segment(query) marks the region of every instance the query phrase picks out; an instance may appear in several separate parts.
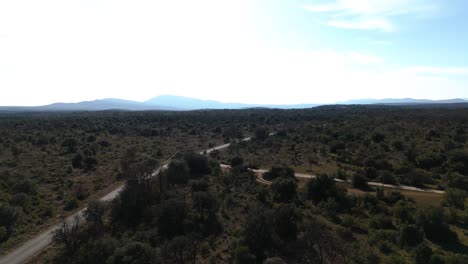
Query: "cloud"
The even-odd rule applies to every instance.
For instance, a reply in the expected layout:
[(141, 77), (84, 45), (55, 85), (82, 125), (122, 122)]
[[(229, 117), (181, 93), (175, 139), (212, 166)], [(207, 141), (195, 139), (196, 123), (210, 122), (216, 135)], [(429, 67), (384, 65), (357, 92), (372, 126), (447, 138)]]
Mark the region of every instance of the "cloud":
[(403, 16), (426, 16), (437, 11), (438, 7), (430, 0), (335, 0), (325, 4), (313, 5), (315, 4), (303, 6), (307, 10), (316, 13), (327, 13), (327, 25), (333, 27), (348, 29), (365, 30), (376, 30), (386, 32), (392, 32), (396, 30), (396, 18)]
[(421, 66), (417, 67), (411, 67), (402, 69), (402, 73), (403, 72), (407, 74), (426, 75), (439, 76), (444, 75), (455, 76), (464, 77), (468, 77), (468, 67), (434, 67)]
[(338, 28), (351, 29), (374, 30), (379, 30), (387, 32), (391, 32), (394, 31), (394, 25), (385, 19), (377, 18), (363, 18), (365, 19), (358, 18), (360, 19), (337, 20), (331, 20), (327, 22), (327, 25)]

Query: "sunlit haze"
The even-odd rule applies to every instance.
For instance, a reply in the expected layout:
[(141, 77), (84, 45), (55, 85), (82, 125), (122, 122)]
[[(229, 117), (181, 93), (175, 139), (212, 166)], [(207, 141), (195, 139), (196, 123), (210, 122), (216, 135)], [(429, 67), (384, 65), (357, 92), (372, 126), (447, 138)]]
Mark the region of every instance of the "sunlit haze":
[(335, 1), (271, 0), (241, 0), (233, 1), (215, 0), (127, 1), (105, 0), (42, 0), (0, 1), (0, 105), (41, 105), (56, 102), (73, 102), (106, 98), (116, 98), (143, 101), (162, 94), (178, 95), (229, 102), (286, 104), (301, 103), (332, 103), (350, 99), (371, 98), (411, 98), (443, 99), (468, 97), (468, 19), (464, 13), (467, 3), (460, 0), (443, 1), (431, 0), (339, 0)]

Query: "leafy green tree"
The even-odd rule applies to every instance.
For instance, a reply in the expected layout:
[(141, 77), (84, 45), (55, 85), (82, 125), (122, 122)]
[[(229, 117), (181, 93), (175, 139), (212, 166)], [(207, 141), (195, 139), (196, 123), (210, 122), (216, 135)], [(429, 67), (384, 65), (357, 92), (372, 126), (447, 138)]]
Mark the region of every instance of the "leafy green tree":
[(249, 250), (249, 248), (243, 246), (236, 248), (236, 250), (234, 252), (234, 263), (237, 264), (254, 264), (256, 263), (256, 259), (255, 255), (251, 254)]
[(398, 237), (398, 241), (400, 246), (403, 247), (414, 247), (424, 241), (424, 231), (419, 227), (415, 225), (403, 225), (399, 227)]
[(72, 153), (75, 152), (78, 145), (78, 141), (76, 139), (72, 138), (68, 138), (64, 140), (61, 145), (62, 145), (62, 147), (66, 148), (66, 149), (68, 153)]
[(278, 257), (273, 257), (275, 258), (269, 258), (264, 261), (263, 264), (286, 264), (286, 262), (282, 259)]
[(8, 238), (8, 232), (7, 230), (4, 226), (0, 226), (0, 243), (1, 243), (7, 240)]
[(255, 131), (254, 139), (261, 141), (262, 141), (266, 140), (269, 136), (269, 132), (267, 128), (259, 127), (261, 128), (257, 128)]
[(361, 189), (368, 189), (369, 187), (367, 183), (367, 179), (363, 176), (359, 174), (355, 174), (352, 179), (352, 185), (354, 188)]
[(456, 240), (457, 238), (456, 234), (451, 231), (445, 220), (444, 213), (443, 209), (439, 207), (431, 207), (427, 208), (423, 208), (419, 209), (416, 213), (416, 224), (423, 228), (427, 238), (434, 241), (439, 242), (447, 242)]
[(445, 191), (444, 197), (444, 201), (448, 206), (463, 210), (465, 207), (465, 201), (468, 196), (467, 192), (463, 190), (455, 188), (450, 188)]
[(198, 249), (198, 243), (195, 239), (184, 236), (178, 236), (168, 242), (162, 247), (161, 252), (164, 263), (177, 264), (195, 264), (197, 259)]
[(216, 216), (215, 215), (217, 211), (219, 206), (216, 198), (213, 196), (208, 192), (195, 192), (193, 198), (193, 209), (195, 210), (201, 221), (205, 221), (207, 219), (211, 219)]
[(294, 170), (286, 166), (274, 166), (262, 176), (268, 180), (273, 180), (279, 178), (291, 179), (295, 179), (295, 174)]
[(105, 237), (95, 240), (91, 239), (83, 245), (80, 248), (77, 258), (77, 264), (99, 264), (106, 263), (107, 259), (114, 254), (117, 249), (119, 245), (118, 241), (116, 239), (109, 237)]
[(171, 238), (178, 235), (182, 235), (184, 232), (185, 222), (187, 218), (188, 214), (187, 210), (187, 206), (184, 200), (173, 199), (163, 201), (159, 206), (157, 206), (153, 209), (156, 217), (156, 222), (160, 235), (165, 238)]
[(405, 224), (410, 224), (414, 223), (414, 214), (415, 208), (409, 203), (405, 201), (399, 201), (394, 205), (392, 209), (394, 222), (398, 225)]
[(84, 169), (88, 171), (92, 171), (95, 170), (98, 164), (98, 160), (95, 157), (89, 156), (83, 160), (84, 165)]
[(146, 243), (136, 242), (132, 241), (117, 249), (113, 255), (107, 260), (106, 264), (154, 264), (158, 263), (157, 255), (154, 249)]
[(230, 163), (232, 167), (235, 167), (242, 166), (244, 162), (244, 159), (242, 157), (238, 156), (232, 158)]
[(190, 170), (185, 160), (173, 160), (169, 165), (166, 171), (165, 172), (167, 176), (169, 184), (185, 184), (188, 182), (190, 174)]
[(245, 242), (249, 249), (256, 257), (257, 261), (262, 261), (265, 257), (266, 251), (270, 249), (273, 245), (273, 241), (272, 234), (273, 231), (271, 219), (271, 214), (264, 209), (260, 207), (256, 207), (251, 209), (247, 217), (243, 232)]
[(14, 232), (17, 225), (23, 214), (22, 215), (22, 210), (16, 207), (13, 207), (7, 204), (1, 203), (0, 204), (0, 228), (3, 227), (3, 232), (2, 230), (3, 236), (2, 235), (4, 241), (5, 240)]
[(325, 224), (314, 219), (307, 225), (304, 237), (306, 250), (301, 259), (307, 263), (318, 263), (322, 264), (331, 263), (349, 263), (352, 258), (351, 249), (350, 245), (337, 237)]
[(72, 160), (72, 167), (75, 168), (80, 168), (82, 167), (83, 157), (82, 155), (78, 153), (78, 154), (75, 155)]
[(315, 178), (310, 179), (306, 186), (306, 191), (308, 199), (312, 200), (316, 204), (320, 202), (325, 201), (329, 198), (332, 198), (339, 201), (343, 199), (345, 194), (345, 190), (338, 187), (335, 182), (333, 178), (331, 178), (326, 175), (321, 175)]
[(295, 179), (278, 178), (273, 181), (273, 182), (271, 186), (273, 193), (273, 197), (276, 202), (290, 202), (297, 198), (297, 184)]
[(288, 242), (296, 240), (299, 228), (298, 226), (300, 217), (296, 209), (293, 205), (289, 204), (281, 204), (275, 209), (274, 214), (274, 229), (276, 233), (284, 242)]
[(425, 264), (429, 263), (430, 260), (433, 253), (431, 248), (424, 244), (420, 244), (415, 248), (413, 252), (414, 256), (415, 263), (418, 264)]
[(194, 176), (200, 176), (208, 174), (212, 171), (211, 170), (208, 159), (205, 155), (200, 154), (196, 153), (188, 153), (184, 155), (184, 158), (187, 163), (190, 170), (191, 175)]

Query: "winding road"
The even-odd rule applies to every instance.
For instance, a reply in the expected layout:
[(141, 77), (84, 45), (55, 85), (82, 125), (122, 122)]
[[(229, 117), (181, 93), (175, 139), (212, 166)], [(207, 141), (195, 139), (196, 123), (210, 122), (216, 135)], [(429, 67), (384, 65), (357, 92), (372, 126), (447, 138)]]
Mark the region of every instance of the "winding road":
[[(34, 256), (43, 250), (52, 243), (51, 234), (61, 226), (61, 223), (51, 227), (32, 238), (4, 256), (0, 256), (0, 264), (22, 264), (26, 262)], [(373, 182), (367, 183), (372, 186), (419, 192), (433, 193), (438, 194), (442, 194), (445, 192), (438, 190), (424, 189), (408, 186), (384, 184)], [(110, 201), (116, 198), (124, 187), (123, 184), (101, 198), (100, 201)], [(251, 169), (257, 175), (257, 182), (262, 184), (271, 185), (272, 182), (268, 181), (263, 178), (263, 174), (268, 170), (262, 169)], [(64, 220), (70, 224), (77, 217), (83, 220), (83, 214), (86, 208), (84, 208), (69, 216)], [(220, 150), (228, 148), (231, 144), (228, 143), (208, 149), (204, 151), (200, 152), (200, 154), (208, 154), (216, 150)], [(153, 172), (151, 176), (156, 176), (161, 170), (165, 170), (168, 166), (169, 161), (175, 156), (173, 155), (169, 160), (164, 163), (161, 167)], [(296, 173), (294, 177), (309, 179), (314, 178), (317, 176), (301, 173)], [(230, 166), (222, 164), (221, 167), (224, 169), (230, 169)], [(250, 141), (251, 137), (240, 140), (243, 141)], [(276, 134), (274, 133), (270, 133), (270, 137)], [(335, 178), (335, 181), (343, 181)]]
[[(419, 192), (437, 194), (443, 195), (445, 192), (441, 190), (429, 189), (420, 188), (411, 186), (401, 185), (384, 184), (379, 182), (368, 182), (368, 185), (374, 187), (379, 187), (406, 191)], [(267, 185), (271, 185), (273, 183), (263, 178), (263, 174), (269, 170), (261, 169), (249, 169), (255, 173), (257, 182)], [(295, 173), (295, 177), (299, 179), (309, 179), (316, 178), (316, 175), (307, 174), (301, 173)], [(347, 181), (335, 178), (334, 180), (337, 182), (351, 184), (351, 181)], [(221, 164), (221, 167), (226, 170), (231, 169), (231, 165)]]

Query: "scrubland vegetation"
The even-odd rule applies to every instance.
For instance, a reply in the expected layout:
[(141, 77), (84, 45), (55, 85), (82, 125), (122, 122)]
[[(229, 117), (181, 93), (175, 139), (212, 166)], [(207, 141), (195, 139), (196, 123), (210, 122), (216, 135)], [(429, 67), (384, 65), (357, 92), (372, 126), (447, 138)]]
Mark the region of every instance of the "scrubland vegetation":
[[(6, 245), (28, 232), (37, 229), (82, 205), (89, 204), (84, 224), (72, 223), (63, 225), (54, 235), (55, 245), (35, 259), (34, 263), (331, 263), (468, 263), (468, 211), (465, 207), (468, 188), (468, 150), (466, 145), (468, 109), (427, 109), (375, 106), (330, 106), (303, 110), (271, 110), (263, 109), (185, 112), (123, 112), (4, 115), (0, 117), (1, 148), (0, 163), (0, 232)], [(368, 180), (445, 190), (445, 195), (425, 194), (421, 197), (410, 192), (368, 187)], [(126, 186), (118, 198), (108, 203), (96, 201), (94, 194), (118, 181), (125, 182)], [(271, 170), (263, 176), (273, 184), (269, 185), (258, 184), (255, 174), (247, 168), (265, 168)], [(206, 156), (197, 152), (224, 142), (234, 142), (228, 149), (215, 151)], [(175, 153), (167, 168), (154, 177), (148, 176)], [(294, 178), (294, 172), (305, 172), (319, 176), (308, 180)], [(351, 180), (351, 184), (337, 184), (334, 177)], [(233, 170), (221, 170), (220, 163), (230, 164)], [(246, 136), (254, 136), (251, 142), (237, 140)]]

